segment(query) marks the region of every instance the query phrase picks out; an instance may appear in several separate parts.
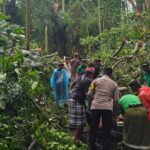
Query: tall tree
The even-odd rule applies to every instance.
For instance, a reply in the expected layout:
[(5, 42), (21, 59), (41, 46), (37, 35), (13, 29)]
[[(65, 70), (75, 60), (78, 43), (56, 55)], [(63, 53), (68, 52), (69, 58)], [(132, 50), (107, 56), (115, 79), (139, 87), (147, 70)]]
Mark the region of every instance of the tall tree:
[(3, 0), (0, 0), (0, 8), (2, 6)]
[(144, 1), (142, 0), (136, 0), (136, 14), (139, 15), (142, 13), (143, 9), (143, 5)]
[(53, 12), (52, 13), (52, 8), (53, 0), (33, 0), (29, 2), (31, 3), (30, 5), (32, 13), (31, 14), (30, 18), (31, 34), (31, 40), (34, 39), (34, 41), (38, 44), (37, 46), (43, 49), (45, 49), (45, 26), (47, 23), (48, 32), (49, 46), (49, 50), (53, 49), (52, 48), (52, 31), (52, 20), (51, 16)]
[(99, 28), (99, 32), (100, 34), (102, 29), (101, 28), (101, 14), (100, 10), (101, 12), (100, 5), (100, 0), (98, 0), (98, 19), (99, 21), (98, 22)]
[(25, 33), (25, 46), (26, 50), (29, 50), (30, 48), (30, 0), (26, 0), (26, 20)]
[(135, 11), (136, 15), (139, 16), (140, 16), (143, 10), (143, 5), (147, 6), (146, 7), (146, 9), (150, 9), (150, 0), (128, 0), (129, 2), (132, 6)]
[(47, 54), (48, 50), (48, 29), (47, 24), (46, 22), (45, 31), (45, 51)]
[(18, 10), (18, 9), (16, 5), (16, 0), (5, 0), (3, 1), (3, 5), (2, 9), (3, 13), (9, 16), (8, 22), (9, 21), (13, 23), (19, 23)]
[(136, 4), (135, 0), (128, 0), (130, 4), (131, 4), (134, 9), (136, 9)]
[(56, 17), (58, 14), (59, 5), (58, 0), (54, 0), (52, 8), (53, 8), (53, 12)]
[(147, 9), (150, 9), (150, 0), (145, 0), (145, 4)]
[(62, 0), (62, 13), (66, 12), (65, 11), (65, 0)]

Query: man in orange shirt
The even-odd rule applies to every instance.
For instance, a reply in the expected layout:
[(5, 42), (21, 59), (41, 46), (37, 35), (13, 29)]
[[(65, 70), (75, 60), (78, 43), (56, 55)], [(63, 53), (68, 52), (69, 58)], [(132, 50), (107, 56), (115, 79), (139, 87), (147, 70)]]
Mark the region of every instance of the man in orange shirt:
[(123, 134), (123, 138), (124, 150), (133, 150), (137, 149), (142, 150), (150, 149), (150, 88), (145, 86), (140, 86), (137, 80), (132, 80), (129, 84), (129, 85), (134, 93), (135, 92), (139, 98), (143, 106), (143, 107), (136, 105), (130, 105), (130, 107), (126, 110), (124, 120)]
[(132, 80), (129, 84), (129, 85), (134, 93), (135, 92), (136, 92), (144, 107), (145, 107), (147, 111), (147, 115), (149, 122), (150, 120), (150, 87), (144, 86), (140, 86), (138, 82), (136, 81), (138, 80)]

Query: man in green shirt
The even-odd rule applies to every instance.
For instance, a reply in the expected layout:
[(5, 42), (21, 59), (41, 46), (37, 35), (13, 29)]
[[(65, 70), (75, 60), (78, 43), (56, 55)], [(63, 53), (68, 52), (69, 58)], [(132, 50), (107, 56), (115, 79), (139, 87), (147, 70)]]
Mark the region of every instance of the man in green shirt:
[(118, 105), (119, 103), (121, 113), (124, 114), (127, 109), (131, 106), (134, 105), (141, 104), (141, 103), (140, 99), (136, 96), (131, 94), (127, 94), (123, 96), (119, 99)]
[(148, 62), (145, 62), (142, 66), (142, 70), (145, 72), (144, 77), (144, 81), (146, 86), (150, 87), (150, 67)]
[(82, 59), (81, 64), (82, 65), (79, 65), (76, 72), (78, 77), (80, 75), (83, 73), (87, 66), (87, 62), (86, 59)]
[[(140, 100), (136, 95), (128, 94), (124, 94), (120, 99), (118, 103), (119, 103), (120, 109), (124, 117), (123, 134), (123, 142), (122, 140), (124, 150), (135, 150), (140, 149), (138, 150), (150, 149), (149, 141), (150, 137), (150, 124), (147, 119), (147, 114), (146, 110), (142, 105)], [(131, 84), (130, 82), (129, 86)]]

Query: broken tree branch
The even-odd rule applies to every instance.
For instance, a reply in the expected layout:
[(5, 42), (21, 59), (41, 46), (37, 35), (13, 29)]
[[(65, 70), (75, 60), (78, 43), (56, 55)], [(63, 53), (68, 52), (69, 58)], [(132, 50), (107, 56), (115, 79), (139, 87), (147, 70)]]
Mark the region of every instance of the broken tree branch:
[(120, 47), (115, 53), (112, 57), (115, 57), (116, 56), (120, 53), (124, 46), (127, 42), (128, 41), (124, 40), (121, 45)]
[(27, 150), (32, 150), (32, 147), (35, 145), (36, 141), (35, 139), (34, 139), (29, 146)]

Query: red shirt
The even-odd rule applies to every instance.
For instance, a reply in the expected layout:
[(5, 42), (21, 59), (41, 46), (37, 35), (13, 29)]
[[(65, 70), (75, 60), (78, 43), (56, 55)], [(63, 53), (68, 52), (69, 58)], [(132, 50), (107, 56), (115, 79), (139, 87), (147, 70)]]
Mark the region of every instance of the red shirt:
[(143, 105), (147, 110), (148, 119), (150, 122), (150, 87), (142, 86), (138, 91), (138, 96), (140, 99)]

